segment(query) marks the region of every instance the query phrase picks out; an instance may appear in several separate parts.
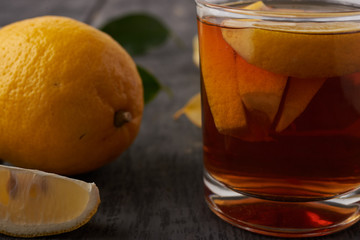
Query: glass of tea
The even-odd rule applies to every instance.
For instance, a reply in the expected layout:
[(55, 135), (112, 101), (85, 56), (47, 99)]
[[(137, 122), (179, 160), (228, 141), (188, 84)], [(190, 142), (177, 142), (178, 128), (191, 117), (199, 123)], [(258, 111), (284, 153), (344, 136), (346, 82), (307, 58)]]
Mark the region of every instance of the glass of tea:
[(342, 1), (284, 0), (264, 2), (213, 0), (195, 0), (197, 7), (201, 73), (202, 113), (205, 199), (211, 210), (222, 219), (240, 228), (267, 235), (286, 237), (300, 237), (325, 235), (348, 227), (360, 219), (360, 8), (360, 3), (355, 0)]

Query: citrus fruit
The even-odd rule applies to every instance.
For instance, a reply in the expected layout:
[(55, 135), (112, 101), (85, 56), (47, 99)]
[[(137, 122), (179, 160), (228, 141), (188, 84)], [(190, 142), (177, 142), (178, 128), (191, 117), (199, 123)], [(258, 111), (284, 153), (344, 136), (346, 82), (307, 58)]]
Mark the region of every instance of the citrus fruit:
[(199, 127), (201, 127), (202, 123), (201, 112), (201, 97), (200, 93), (196, 93), (186, 104), (186, 105), (175, 113), (174, 116), (175, 119), (179, 118), (182, 114), (185, 114), (191, 122), (195, 125)]
[(63, 174), (74, 174), (86, 172), (95, 169), (112, 160), (129, 147), (138, 133), (143, 111), (143, 92), (141, 80), (132, 59), (121, 46), (106, 34), (90, 26), (69, 18), (52, 16), (43, 16), (14, 23), (0, 29), (0, 158), (18, 166), (43, 170)]
[[(203, 27), (199, 27), (199, 39), (201, 62), (201, 71), (208, 101), (214, 120), (217, 130), (221, 133), (227, 135), (231, 135), (239, 137), (243, 137), (250, 136), (244, 107), (237, 86), (237, 80), (236, 78), (237, 72), (235, 67), (236, 63), (232, 49), (224, 40), (220, 32), (216, 27), (208, 26), (202, 24)], [(253, 10), (262, 9), (265, 5), (260, 1), (247, 6), (243, 9)], [(217, 48), (212, 46), (226, 46), (223, 48)]]
[(71, 231), (87, 223), (96, 212), (100, 201), (99, 193), (98, 189), (94, 183), (88, 183), (54, 174), (46, 173), (41, 171), (5, 166), (0, 164), (0, 233), (14, 236), (31, 237), (48, 235)]
[(248, 63), (239, 56), (236, 56), (236, 64), (235, 68), (237, 72), (236, 78), (238, 84), (237, 88), (240, 94), (241, 99), (246, 109), (246, 112), (252, 123), (257, 122), (256, 127), (262, 126), (268, 128), (270, 127), (279, 109), (280, 104), (287, 81), (287, 77), (269, 72), (258, 68)]
[[(248, 63), (242, 57), (235, 53), (231, 46), (226, 42), (220, 29), (214, 26), (203, 24), (200, 30), (200, 46), (202, 74), (206, 93), (215, 125), (220, 133), (233, 136), (248, 141), (268, 140), (269, 129), (278, 111), (279, 107), (287, 81), (287, 77), (282, 75), (272, 73)], [(257, 2), (243, 9), (256, 10), (260, 10), (267, 7), (261, 2)]]
[(278, 110), (280, 111), (279, 116), (280, 116), (275, 129), (277, 132), (281, 132), (289, 126), (306, 108), (312, 99), (325, 82), (326, 78), (309, 78), (303, 79), (289, 78), (287, 90), (284, 97), (282, 109)]
[[(201, 65), (201, 75), (202, 73), (204, 87), (215, 125), (219, 132), (223, 134), (230, 134), (243, 135), (247, 130), (247, 122), (245, 112), (237, 86), (235, 63), (234, 53), (232, 49), (224, 40), (221, 35), (221, 31), (214, 26), (202, 24), (200, 28), (199, 40)], [(224, 47), (213, 47), (215, 46), (226, 46)]]
[(241, 9), (252, 10), (267, 10), (271, 9), (271, 8), (267, 6), (262, 2), (264, 1), (258, 1), (256, 2), (255, 2), (244, 7)]
[[(248, 117), (253, 122), (258, 122), (254, 128), (258, 128), (260, 125), (266, 128), (269, 128), (274, 119), (276, 114), (278, 111), (283, 92), (287, 82), (287, 77), (265, 71), (247, 63), (242, 57), (236, 56), (236, 66), (238, 87), (242, 101), (247, 111), (247, 115), (254, 115)], [(261, 1), (259, 1), (242, 8), (248, 10), (272, 10)]]
[(222, 29), (223, 37), (230, 46), (243, 58), (249, 63), (260, 68), (277, 74), (299, 78), (325, 78), (345, 75), (360, 71), (360, 53), (358, 50), (360, 47), (360, 24), (356, 22), (297, 23), (293, 22), (285, 23), (235, 20), (225, 20), (222, 24), (226, 27)]

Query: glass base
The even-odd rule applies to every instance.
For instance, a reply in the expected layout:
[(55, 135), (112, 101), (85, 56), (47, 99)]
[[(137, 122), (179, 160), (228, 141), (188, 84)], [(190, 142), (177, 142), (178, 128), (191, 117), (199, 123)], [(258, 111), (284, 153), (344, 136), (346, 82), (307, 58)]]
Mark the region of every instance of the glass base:
[(352, 225), (360, 219), (360, 213), (359, 209), (360, 201), (360, 189), (344, 195), (338, 196), (336, 198), (319, 201), (305, 202), (287, 202), (266, 200), (244, 195), (232, 190), (212, 177), (205, 171), (204, 175), (205, 195), (206, 201), (212, 211), (222, 219), (240, 228), (253, 232), (266, 235), (281, 237), (309, 237), (325, 235), (339, 231)]

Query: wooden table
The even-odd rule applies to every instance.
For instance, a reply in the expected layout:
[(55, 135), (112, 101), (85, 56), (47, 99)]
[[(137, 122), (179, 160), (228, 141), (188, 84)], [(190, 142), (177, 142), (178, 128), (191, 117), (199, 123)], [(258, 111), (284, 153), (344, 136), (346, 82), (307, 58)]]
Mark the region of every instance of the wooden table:
[[(99, 186), (102, 202), (97, 213), (91, 221), (81, 228), (72, 232), (42, 239), (117, 239), (190, 240), (194, 239), (203, 240), (273, 240), (278, 238), (262, 236), (238, 229), (222, 221), (209, 210), (203, 199), (201, 130), (193, 125), (184, 117), (174, 121), (173, 115), (191, 96), (199, 91), (199, 71), (192, 61), (192, 39), (196, 32), (195, 3), (191, 0), (54, 0), (23, 0), (9, 1), (1, 0), (0, 5), (0, 26), (22, 19), (43, 15), (61, 15), (71, 17), (99, 27), (111, 18), (133, 12), (145, 12), (154, 14), (165, 22), (169, 27), (185, 44), (185, 48), (179, 47), (173, 39), (161, 47), (152, 51), (147, 56), (135, 58), (136, 62), (146, 67), (165, 85), (171, 88), (174, 96), (170, 97), (162, 91), (155, 100), (146, 106), (141, 130), (134, 144), (115, 161), (91, 173), (75, 177), (95, 183)], [(360, 240), (360, 224), (356, 224), (345, 231), (325, 237), (312, 238), (318, 240)], [(2, 235), (1, 239), (13, 239)]]

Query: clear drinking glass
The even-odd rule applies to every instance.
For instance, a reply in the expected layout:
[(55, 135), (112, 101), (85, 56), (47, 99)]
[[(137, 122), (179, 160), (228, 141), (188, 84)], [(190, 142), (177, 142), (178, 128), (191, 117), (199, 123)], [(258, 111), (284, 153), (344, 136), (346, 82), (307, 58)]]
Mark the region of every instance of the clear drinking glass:
[(205, 198), (211, 210), (224, 220), (238, 227), (262, 234), (287, 237), (315, 236), (328, 234), (346, 228), (359, 220), (360, 187), (360, 3), (356, 1), (333, 1), (283, 0), (263, 2), (214, 0), (195, 0), (197, 5), (198, 27), (200, 50), (203, 127), (204, 170)]

